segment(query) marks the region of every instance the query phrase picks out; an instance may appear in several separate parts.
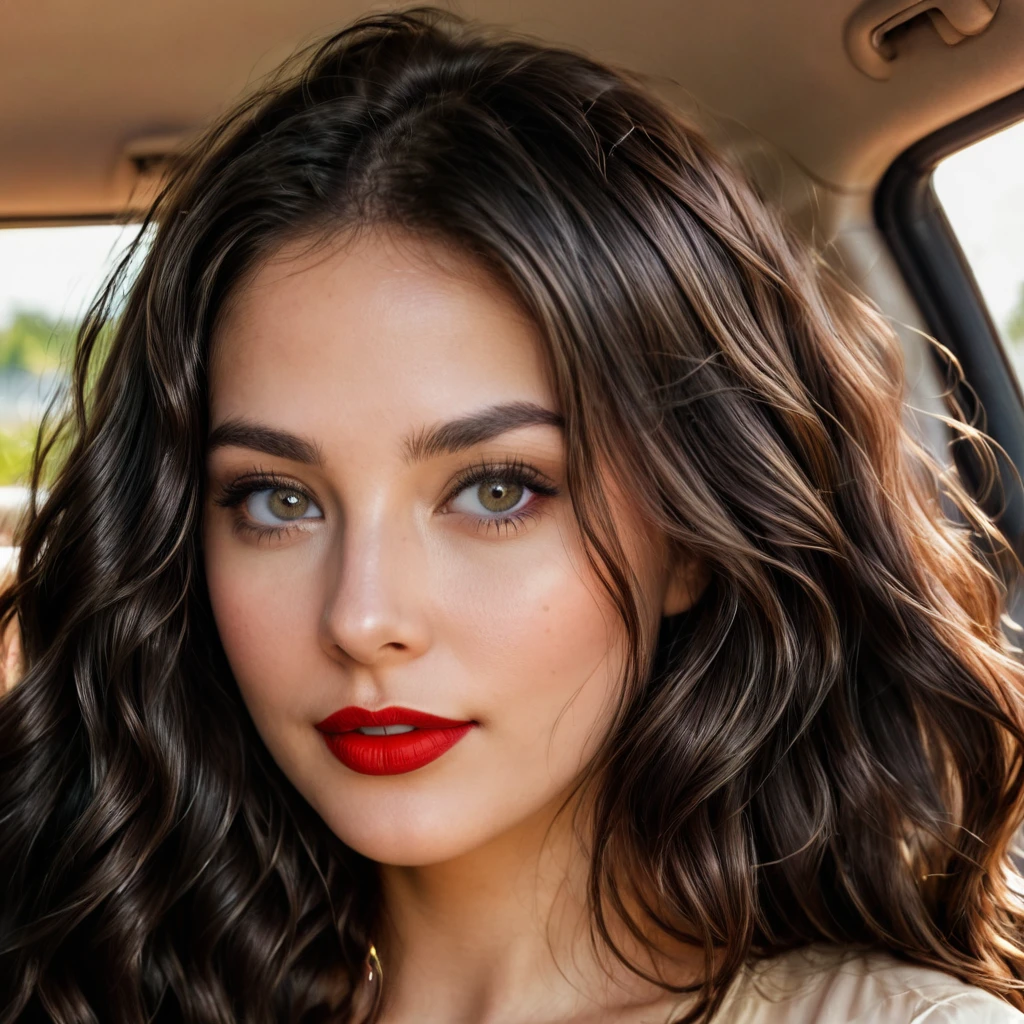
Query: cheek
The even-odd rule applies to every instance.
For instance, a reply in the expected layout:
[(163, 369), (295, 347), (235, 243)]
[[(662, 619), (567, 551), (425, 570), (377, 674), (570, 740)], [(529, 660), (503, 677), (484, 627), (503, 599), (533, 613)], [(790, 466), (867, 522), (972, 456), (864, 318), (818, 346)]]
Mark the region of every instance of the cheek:
[(218, 633), (241, 692), (261, 732), (265, 732), (265, 723), (273, 727), (295, 717), (303, 705), (304, 690), (296, 683), (316, 670), (309, 662), (317, 654), (316, 613), (316, 581), (309, 556), (296, 558), (293, 553), (254, 551), (217, 526), (205, 535), (205, 565), (208, 589)]
[(493, 751), (490, 769), (510, 798), (518, 787), (523, 799), (545, 801), (573, 780), (602, 739), (622, 680), (624, 631), (609, 597), (595, 580), (586, 562), (559, 542), (545, 547), (523, 544), (519, 552), (505, 551), (489, 571), (464, 572), (461, 580), (454, 571), (442, 592), (447, 595), (437, 634), (457, 661), (456, 676), (464, 681), (466, 707), (482, 724)]

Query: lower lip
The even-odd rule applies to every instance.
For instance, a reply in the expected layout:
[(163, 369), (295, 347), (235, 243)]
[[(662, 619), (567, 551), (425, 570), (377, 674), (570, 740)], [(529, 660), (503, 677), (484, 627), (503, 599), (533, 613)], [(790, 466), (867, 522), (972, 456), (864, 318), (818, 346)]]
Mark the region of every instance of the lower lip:
[(353, 771), (367, 775), (395, 775), (414, 771), (439, 758), (463, 738), (473, 727), (474, 722), (455, 727), (443, 728), (420, 728), (394, 735), (368, 735), (355, 731), (323, 734), (326, 744), (336, 758)]

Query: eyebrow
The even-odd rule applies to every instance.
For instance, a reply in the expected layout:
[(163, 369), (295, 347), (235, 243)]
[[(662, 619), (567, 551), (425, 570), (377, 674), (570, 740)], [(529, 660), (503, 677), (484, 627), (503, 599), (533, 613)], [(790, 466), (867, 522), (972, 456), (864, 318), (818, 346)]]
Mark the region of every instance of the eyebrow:
[[(411, 464), (448, 454), (454, 454), (518, 428), (539, 425), (549, 425), (564, 429), (564, 419), (561, 415), (533, 402), (519, 401), (489, 406), (464, 416), (417, 431), (403, 440), (403, 456), (406, 463)], [(322, 449), (315, 441), (290, 432), (239, 418), (230, 418), (211, 431), (207, 444), (207, 452), (228, 446), (242, 447), (321, 468), (325, 465)]]

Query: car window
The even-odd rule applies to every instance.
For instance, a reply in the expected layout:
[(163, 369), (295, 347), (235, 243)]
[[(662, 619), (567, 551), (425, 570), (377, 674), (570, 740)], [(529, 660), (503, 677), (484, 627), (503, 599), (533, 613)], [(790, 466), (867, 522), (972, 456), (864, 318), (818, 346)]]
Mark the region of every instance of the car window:
[(76, 333), (89, 304), (140, 228), (136, 225), (85, 225), (77, 226), (16, 228), (0, 230), (0, 571), (13, 560), (13, 529), (24, 503), (33, 449), (44, 407), (66, 381)]
[(951, 155), (938, 164), (933, 174), (933, 186), (949, 222), (968, 261), (1019, 381), (1024, 382), (1024, 174), (1024, 122), (1018, 122)]

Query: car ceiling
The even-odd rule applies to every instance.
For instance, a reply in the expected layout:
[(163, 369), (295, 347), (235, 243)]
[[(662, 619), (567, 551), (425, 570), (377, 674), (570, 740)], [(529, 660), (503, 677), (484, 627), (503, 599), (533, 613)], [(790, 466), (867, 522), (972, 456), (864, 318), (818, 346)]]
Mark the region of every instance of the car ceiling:
[[(788, 156), (812, 179), (840, 190), (870, 190), (898, 152), (937, 127), (1024, 86), (1024, 0), (1003, 0), (988, 31), (947, 47), (924, 21), (904, 36), (889, 81), (872, 80), (853, 66), (843, 47), (843, 27), (856, 4), (843, 0), (468, 0), (451, 8), (467, 16), (574, 47), (645, 73), (672, 99), (712, 120), (721, 139), (755, 136)], [(0, 20), (0, 218), (11, 222), (108, 214), (122, 211), (135, 184), (125, 150), (141, 138), (191, 133), (224, 108), (297, 47), (365, 12), (393, 6), (334, 0), (6, 0)]]

